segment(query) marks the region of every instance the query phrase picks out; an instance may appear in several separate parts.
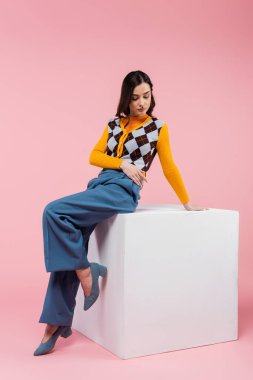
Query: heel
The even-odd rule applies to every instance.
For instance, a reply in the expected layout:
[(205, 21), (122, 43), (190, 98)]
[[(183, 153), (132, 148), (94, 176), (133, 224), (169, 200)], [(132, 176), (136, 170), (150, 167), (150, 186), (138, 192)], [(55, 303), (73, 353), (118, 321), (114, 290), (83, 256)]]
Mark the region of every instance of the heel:
[(71, 335), (72, 335), (72, 331), (70, 327), (67, 326), (66, 329), (63, 330), (61, 334), (61, 337), (67, 338), (68, 337)]
[(103, 277), (106, 275), (107, 271), (107, 267), (103, 265), (99, 264), (99, 275)]
[(88, 310), (95, 302), (99, 296), (100, 292), (99, 285), (99, 276), (105, 277), (104, 276), (106, 275), (107, 271), (107, 267), (103, 265), (97, 263), (91, 262), (93, 263), (90, 263), (91, 268), (92, 280), (92, 287), (91, 292), (89, 296), (85, 296), (84, 306), (84, 310)]

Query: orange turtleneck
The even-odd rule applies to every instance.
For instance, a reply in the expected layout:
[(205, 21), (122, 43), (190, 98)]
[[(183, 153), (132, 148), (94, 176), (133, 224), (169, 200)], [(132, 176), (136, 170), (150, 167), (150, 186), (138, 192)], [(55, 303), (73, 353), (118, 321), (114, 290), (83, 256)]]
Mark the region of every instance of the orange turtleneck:
[[(130, 116), (130, 121), (127, 125), (128, 118), (121, 118), (121, 122), (123, 133), (119, 141), (117, 151), (117, 157), (110, 156), (105, 153), (107, 147), (108, 133), (108, 126), (106, 126), (101, 137), (92, 150), (89, 159), (89, 164), (104, 168), (119, 169), (121, 164), (124, 160), (120, 158), (123, 150), (123, 145), (128, 133), (142, 125), (149, 116), (146, 113), (145, 115), (135, 116)], [(186, 203), (190, 201), (180, 173), (173, 159), (170, 144), (168, 127), (166, 123), (163, 123), (159, 135), (156, 147), (157, 151), (164, 175), (176, 193), (182, 203)]]
[(128, 119), (129, 118), (122, 118), (122, 124), (123, 124), (125, 129), (129, 132), (137, 126), (145, 121), (149, 116), (148, 114), (143, 114), (145, 115), (135, 116), (130, 116), (130, 120), (127, 126), (126, 126)]

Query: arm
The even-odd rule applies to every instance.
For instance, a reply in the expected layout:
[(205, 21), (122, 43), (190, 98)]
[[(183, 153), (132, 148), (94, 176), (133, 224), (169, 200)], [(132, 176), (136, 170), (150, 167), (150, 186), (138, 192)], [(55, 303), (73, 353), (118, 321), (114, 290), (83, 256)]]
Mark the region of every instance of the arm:
[(89, 164), (104, 168), (115, 169), (119, 169), (121, 164), (124, 160), (117, 157), (113, 157), (108, 155), (105, 153), (107, 145), (108, 133), (108, 126), (106, 126), (101, 137), (92, 150), (89, 157)]
[(164, 123), (160, 131), (160, 132), (157, 144), (157, 150), (158, 154), (162, 167), (163, 172), (166, 178), (176, 193), (182, 204), (187, 207), (188, 201), (189, 203), (189, 198), (180, 173), (173, 159), (170, 144), (168, 127), (166, 123)]

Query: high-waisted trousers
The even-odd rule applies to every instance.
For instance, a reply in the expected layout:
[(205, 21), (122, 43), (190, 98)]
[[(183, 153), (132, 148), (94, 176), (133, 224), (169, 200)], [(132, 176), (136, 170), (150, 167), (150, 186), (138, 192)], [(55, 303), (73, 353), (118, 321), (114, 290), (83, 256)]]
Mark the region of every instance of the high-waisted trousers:
[(43, 307), (39, 322), (65, 326), (71, 326), (74, 314), (74, 310), (76, 303), (76, 296), (80, 282), (75, 271), (77, 269), (87, 268), (91, 265), (88, 260), (88, 246), (90, 236), (98, 223), (118, 213), (129, 213), (134, 212), (138, 205), (141, 186), (138, 185), (121, 170), (113, 169), (102, 169), (97, 176), (88, 182), (87, 187), (84, 191), (60, 198), (48, 203), (44, 209), (42, 219), (44, 247), (44, 260), (47, 273), (51, 271)]

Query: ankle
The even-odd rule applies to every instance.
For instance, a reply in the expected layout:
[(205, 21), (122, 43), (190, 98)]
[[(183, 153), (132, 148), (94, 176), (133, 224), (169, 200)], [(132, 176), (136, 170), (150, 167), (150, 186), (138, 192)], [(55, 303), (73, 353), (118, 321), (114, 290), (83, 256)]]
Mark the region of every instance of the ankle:
[(54, 333), (57, 329), (58, 327), (57, 325), (47, 324), (47, 325), (45, 329), (45, 333), (46, 335)]
[(88, 268), (80, 269), (76, 270), (78, 276), (83, 277), (89, 277), (91, 273), (91, 270), (89, 266)]

